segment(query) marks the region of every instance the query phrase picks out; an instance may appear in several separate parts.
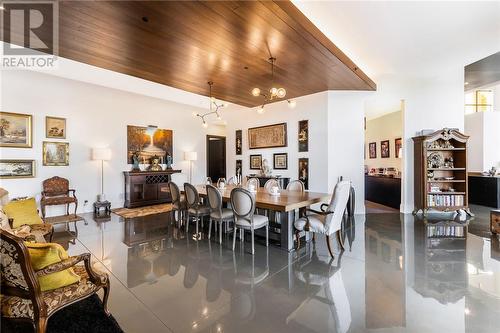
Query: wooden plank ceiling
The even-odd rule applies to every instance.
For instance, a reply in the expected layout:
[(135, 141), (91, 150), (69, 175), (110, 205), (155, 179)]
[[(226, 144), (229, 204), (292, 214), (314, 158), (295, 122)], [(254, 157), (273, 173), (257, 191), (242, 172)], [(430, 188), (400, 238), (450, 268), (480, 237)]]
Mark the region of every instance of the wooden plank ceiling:
[(78, 1), (61, 1), (60, 6), (60, 56), (203, 95), (208, 95), (208, 80), (214, 81), (213, 95), (217, 98), (248, 107), (260, 105), (264, 99), (250, 95), (252, 88), (257, 87), (266, 92), (271, 86), (271, 71), (268, 59), (271, 55), (277, 58), (274, 79), (275, 85), (285, 87), (288, 99), (327, 90), (376, 90), (376, 84), (365, 74), (309, 21), (290, 1), (106, 1), (100, 2)]

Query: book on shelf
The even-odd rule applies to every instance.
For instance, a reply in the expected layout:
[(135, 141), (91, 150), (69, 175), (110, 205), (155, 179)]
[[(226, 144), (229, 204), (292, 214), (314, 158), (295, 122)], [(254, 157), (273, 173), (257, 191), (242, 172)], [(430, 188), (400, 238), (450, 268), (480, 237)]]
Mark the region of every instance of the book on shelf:
[(465, 201), (464, 200), (464, 195), (448, 194), (428, 194), (427, 199), (429, 208), (430, 207), (456, 207), (463, 206)]
[(460, 225), (428, 225), (427, 228), (427, 237), (454, 237), (461, 238), (465, 236), (465, 227)]

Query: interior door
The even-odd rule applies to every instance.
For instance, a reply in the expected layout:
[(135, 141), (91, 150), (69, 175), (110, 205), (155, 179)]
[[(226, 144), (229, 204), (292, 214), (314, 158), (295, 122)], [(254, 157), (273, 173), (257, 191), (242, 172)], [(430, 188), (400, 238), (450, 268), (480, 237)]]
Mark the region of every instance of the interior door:
[(207, 135), (207, 176), (211, 178), (215, 182), (222, 177), (226, 178), (226, 138), (221, 136)]

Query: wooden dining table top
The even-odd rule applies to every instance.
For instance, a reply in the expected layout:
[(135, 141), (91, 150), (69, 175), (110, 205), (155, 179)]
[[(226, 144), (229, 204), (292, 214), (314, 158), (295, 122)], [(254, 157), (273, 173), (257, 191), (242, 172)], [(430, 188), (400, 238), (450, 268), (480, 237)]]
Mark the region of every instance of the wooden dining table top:
[[(326, 202), (330, 200), (331, 194), (306, 191), (302, 192), (298, 191), (294, 191), (280, 190), (280, 195), (272, 195), (263, 188), (259, 188), (256, 192), (251, 192), (255, 194), (257, 208), (268, 209), (279, 211), (289, 211), (306, 207), (321, 202)], [(235, 185), (227, 185), (223, 190), (219, 189), (224, 202), (229, 202), (231, 190), (239, 186)], [(206, 185), (197, 185), (196, 188), (200, 196), (205, 197), (206, 195)]]

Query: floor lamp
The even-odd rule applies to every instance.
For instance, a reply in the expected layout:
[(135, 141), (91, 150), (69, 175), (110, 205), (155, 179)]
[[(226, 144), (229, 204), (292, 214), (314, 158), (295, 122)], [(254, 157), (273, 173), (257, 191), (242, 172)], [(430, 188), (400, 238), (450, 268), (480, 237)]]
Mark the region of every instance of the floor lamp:
[(184, 159), (187, 161), (189, 161), (189, 183), (192, 183), (192, 163), (197, 160), (197, 152), (185, 152), (184, 155)]
[(106, 200), (104, 192), (104, 185), (103, 187), (104, 179), (104, 174), (103, 165), (104, 161), (107, 161), (111, 159), (111, 149), (107, 148), (93, 148), (92, 151), (92, 159), (95, 160), (100, 160), (101, 162), (101, 192), (98, 196), (98, 202), (102, 202)]

